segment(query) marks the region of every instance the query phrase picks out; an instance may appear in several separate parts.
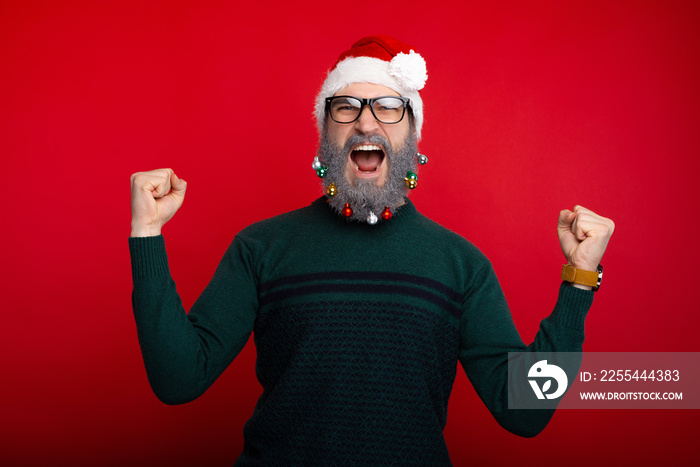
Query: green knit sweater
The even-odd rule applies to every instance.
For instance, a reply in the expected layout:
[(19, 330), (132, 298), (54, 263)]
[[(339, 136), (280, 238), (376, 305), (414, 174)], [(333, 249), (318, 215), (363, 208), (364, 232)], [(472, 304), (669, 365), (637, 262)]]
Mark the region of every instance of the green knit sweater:
[(253, 331), (257, 354), (256, 373), (264, 391), (244, 429), (245, 447), (236, 465), (451, 465), (443, 436), (449, 397), (459, 361), (478, 394), (499, 423), (517, 435), (533, 436), (546, 426), (552, 411), (507, 410), (507, 352), (523, 350), (581, 352), (584, 318), (592, 302), (593, 293), (562, 285), (554, 312), (543, 321), (534, 342), (527, 348), (520, 338), (489, 260), (469, 242), (418, 213), (410, 200), (390, 219), (374, 226), (350, 222), (336, 215), (321, 198), (308, 207), (251, 225), (236, 235), (209, 284), (186, 315), (169, 272), (163, 237), (130, 238), (134, 286), (133, 303), (138, 335), (149, 380), (156, 395), (167, 404), (185, 403), (199, 397), (233, 361)]

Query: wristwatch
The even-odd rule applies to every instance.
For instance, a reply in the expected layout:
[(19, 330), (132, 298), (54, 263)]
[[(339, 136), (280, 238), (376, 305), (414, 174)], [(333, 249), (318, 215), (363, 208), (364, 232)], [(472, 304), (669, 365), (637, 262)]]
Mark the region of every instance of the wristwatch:
[(592, 291), (597, 291), (601, 285), (603, 273), (603, 267), (599, 264), (596, 271), (589, 271), (575, 268), (569, 264), (565, 264), (562, 268), (561, 279), (564, 281), (593, 287)]

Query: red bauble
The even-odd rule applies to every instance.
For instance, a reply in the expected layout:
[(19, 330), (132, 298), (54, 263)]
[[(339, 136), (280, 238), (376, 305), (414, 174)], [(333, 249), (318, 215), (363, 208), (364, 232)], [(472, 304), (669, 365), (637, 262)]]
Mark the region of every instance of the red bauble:
[(383, 220), (387, 220), (391, 219), (392, 215), (392, 214), (389, 207), (387, 205), (384, 210), (381, 215), (381, 216)]
[(348, 217), (350, 217), (353, 213), (352, 209), (350, 208), (349, 203), (345, 203), (345, 205), (342, 211), (343, 216)]

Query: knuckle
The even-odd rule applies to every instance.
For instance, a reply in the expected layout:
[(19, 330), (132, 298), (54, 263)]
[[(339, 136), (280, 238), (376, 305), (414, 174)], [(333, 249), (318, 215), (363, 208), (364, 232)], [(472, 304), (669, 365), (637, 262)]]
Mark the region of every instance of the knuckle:
[(144, 180), (146, 176), (144, 172), (138, 172), (132, 175), (132, 180), (135, 185), (139, 186), (144, 184)]

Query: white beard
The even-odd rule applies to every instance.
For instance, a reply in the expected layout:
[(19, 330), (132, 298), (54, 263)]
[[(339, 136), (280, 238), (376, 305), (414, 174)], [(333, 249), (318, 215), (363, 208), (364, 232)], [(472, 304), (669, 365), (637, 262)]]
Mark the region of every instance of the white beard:
[[(328, 139), (328, 132), (324, 131), (321, 137), (318, 154), (321, 164), (328, 167), (326, 178), (321, 179), (324, 190), (332, 183), (336, 185), (337, 194), (329, 198), (329, 204), (340, 214), (347, 202), (353, 211), (349, 219), (361, 222), (366, 222), (371, 211), (379, 218), (383, 210), (388, 206), (393, 214), (405, 202), (404, 198), (409, 192), (404, 180), (409, 170), (417, 174), (417, 143), (414, 135), (411, 131), (398, 152), (393, 151), (388, 140), (379, 135), (373, 135), (368, 137), (364, 135), (352, 135), (342, 149), (335, 145)], [(388, 170), (385, 182), (382, 186), (377, 186), (374, 179), (357, 179), (351, 184), (348, 180), (345, 172), (350, 150), (354, 145), (366, 142), (382, 145), (385, 150), (385, 159), (383, 163), (388, 164)]]

